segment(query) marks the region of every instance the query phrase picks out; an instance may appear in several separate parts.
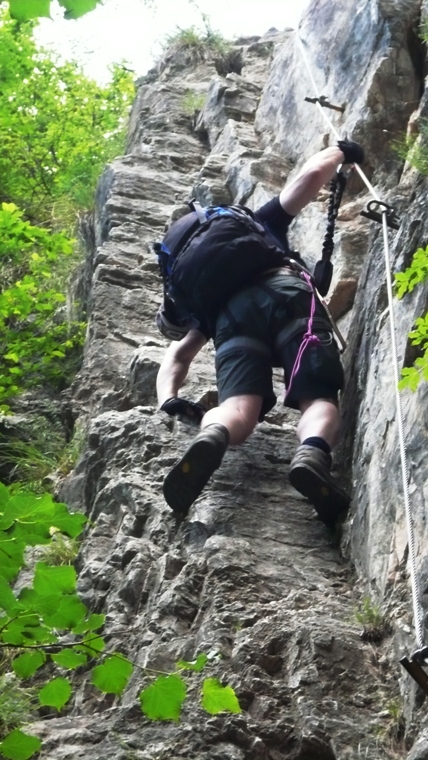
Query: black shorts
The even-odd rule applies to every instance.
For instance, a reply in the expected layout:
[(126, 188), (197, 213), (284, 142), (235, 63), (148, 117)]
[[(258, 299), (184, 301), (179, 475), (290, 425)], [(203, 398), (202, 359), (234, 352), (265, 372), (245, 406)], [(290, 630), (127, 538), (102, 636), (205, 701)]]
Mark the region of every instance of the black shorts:
[[(215, 340), (217, 381), (220, 403), (230, 397), (241, 395), (259, 395), (264, 398), (260, 420), (276, 403), (272, 382), (272, 367), (284, 368), (284, 381), (287, 389), (306, 326), (306, 320), (310, 314), (312, 295), (311, 287), (297, 275), (280, 272), (260, 280), (259, 284), (244, 289), (233, 297), (217, 319)], [(313, 333), (319, 338), (319, 342), (306, 347), (301, 358), (300, 366), (284, 402), (286, 406), (298, 409), (300, 401), (321, 398), (337, 400), (338, 392), (343, 386), (344, 377), (338, 349), (332, 335), (325, 311), (317, 300)]]

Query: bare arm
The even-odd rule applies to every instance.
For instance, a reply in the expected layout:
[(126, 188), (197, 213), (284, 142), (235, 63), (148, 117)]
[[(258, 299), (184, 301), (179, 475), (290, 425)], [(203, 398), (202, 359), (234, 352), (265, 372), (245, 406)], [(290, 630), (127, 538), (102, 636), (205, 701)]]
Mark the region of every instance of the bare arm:
[(195, 329), (191, 329), (181, 341), (173, 341), (168, 348), (161, 364), (157, 377), (156, 385), (157, 389), (158, 402), (160, 406), (167, 400), (177, 396), (179, 391), (186, 379), (190, 365), (197, 354), (207, 342), (207, 338), (200, 332)]
[(337, 147), (330, 147), (312, 156), (305, 164), (297, 176), (288, 184), (284, 188), (281, 192), (279, 198), (282, 208), (293, 217), (312, 200), (314, 199), (321, 187), (331, 179), (340, 164), (344, 162), (344, 155), (341, 149)]

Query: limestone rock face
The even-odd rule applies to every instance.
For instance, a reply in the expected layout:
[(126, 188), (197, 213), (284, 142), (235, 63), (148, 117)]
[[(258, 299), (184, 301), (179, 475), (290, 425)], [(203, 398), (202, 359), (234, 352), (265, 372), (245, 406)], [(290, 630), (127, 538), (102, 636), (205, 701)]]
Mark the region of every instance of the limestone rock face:
[[(105, 634), (109, 650), (119, 650), (139, 665), (121, 701), (98, 695), (85, 671), (77, 677), (75, 700), (63, 717), (53, 717), (35, 725), (50, 760), (88, 758), (113, 760), (347, 760), (427, 757), (427, 716), (416, 688), (397, 660), (415, 649), (395, 402), (381, 227), (358, 216), (370, 194), (358, 176), (351, 178), (339, 217), (332, 302), (350, 342), (345, 357), (348, 382), (343, 398), (344, 434), (335, 463), (353, 491), (353, 502), (342, 535), (331, 535), (287, 481), (287, 469), (294, 451), (297, 415), (278, 405), (243, 446), (229, 449), (222, 464), (180, 528), (162, 498), (162, 479), (196, 430), (157, 411), (154, 380), (166, 346), (154, 322), (163, 291), (151, 245), (192, 194), (204, 202), (243, 202), (253, 208), (274, 195), (312, 153), (335, 140), (315, 106), (303, 98), (313, 96), (296, 31), (238, 41), (242, 71), (219, 74), (214, 63), (166, 62), (141, 81), (131, 117), (127, 155), (111, 163), (100, 180), (91, 254), (85, 275), (91, 279), (90, 314), (84, 364), (72, 390), (73, 417), (88, 425), (85, 452), (58, 495), (73, 509), (84, 510), (91, 522), (77, 562), (82, 600), (95, 611), (107, 614)], [(427, 237), (426, 182), (392, 152), (391, 137), (404, 133), (412, 111), (426, 112), (421, 51), (414, 32), (425, 5), (418, 0), (364, 0), (360, 2), (312, 0), (300, 28), (301, 42), (318, 87), (331, 103), (346, 106), (343, 113), (327, 111), (337, 130), (363, 142), (369, 179), (383, 199), (396, 205), (403, 222), (399, 232), (390, 232), (392, 269), (403, 267)], [(147, 679), (140, 668), (171, 672), (178, 659), (192, 660), (199, 651), (215, 655), (206, 673), (234, 687), (243, 712), (211, 716), (200, 709), (194, 689), (179, 723), (150, 722), (141, 713), (137, 697)], [(424, 606), (428, 579), (426, 511), (427, 487), (427, 385), (422, 383), (416, 394), (403, 394), (404, 436), (409, 455), (410, 488), (416, 538), (416, 567)], [(319, 259), (324, 230), (327, 193), (322, 193), (293, 223), (291, 240), (310, 263)], [(406, 337), (415, 318), (427, 308), (427, 288), (420, 287), (394, 306), (399, 366), (412, 360)], [(182, 394), (195, 400), (215, 398), (212, 346), (208, 345), (197, 358)], [(367, 619), (364, 636), (354, 613), (363, 595), (386, 609), (389, 618), (374, 630)], [(206, 93), (205, 107), (189, 112), (188, 93)], [(275, 370), (275, 384), (281, 396), (281, 376)]]

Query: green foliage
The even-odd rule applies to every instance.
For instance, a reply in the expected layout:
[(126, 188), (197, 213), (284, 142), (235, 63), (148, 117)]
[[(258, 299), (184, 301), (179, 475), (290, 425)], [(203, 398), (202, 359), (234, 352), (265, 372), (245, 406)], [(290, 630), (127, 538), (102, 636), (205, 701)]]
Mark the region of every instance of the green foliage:
[(55, 529), (51, 530), (52, 538), (51, 542), (41, 550), (39, 554), (41, 559), (48, 565), (69, 565), (76, 559), (79, 548), (79, 543), (76, 539), (72, 539)]
[(25, 689), (21, 687), (12, 674), (8, 673), (7, 675), (0, 675), (0, 739), (13, 729), (29, 721), (36, 707), (36, 701), (34, 689)]
[(415, 286), (425, 280), (428, 276), (428, 247), (424, 249), (419, 248), (413, 256), (410, 266), (403, 272), (395, 273), (395, 280), (396, 294), (398, 298), (402, 298), (405, 293), (412, 292)]
[(144, 714), (152, 720), (170, 720), (179, 721), (181, 710), (187, 691), (186, 687), (182, 678), (174, 674), (165, 676), (159, 676), (154, 683), (147, 687), (141, 692), (140, 697), (141, 708)]
[[(38, 560), (32, 569), (26, 568), (27, 585), (16, 590), (12, 584), (26, 564), (25, 558), (29, 547), (50, 545), (57, 530), (74, 540), (81, 532), (86, 522), (84, 515), (69, 512), (65, 505), (54, 502), (50, 495), (37, 496), (22, 492), (12, 493), (9, 489), (0, 483), (0, 647), (11, 652), (11, 673), (7, 678), (31, 679), (37, 674), (38, 685), (45, 672), (51, 676), (38, 690), (39, 704), (60, 711), (72, 697), (71, 681), (61, 673), (52, 672), (52, 667), (70, 671), (96, 663), (91, 676), (92, 683), (103, 692), (118, 695), (125, 690), (135, 666), (120, 652), (108, 652), (103, 656), (105, 645), (103, 637), (97, 632), (104, 624), (104, 615), (91, 613), (76, 594), (76, 570), (70, 565), (52, 566)], [(177, 661), (175, 673), (160, 673), (140, 694), (141, 711), (151, 720), (178, 720), (189, 688), (181, 674), (189, 670), (189, 678), (197, 678), (210, 659), (205, 653), (199, 653), (194, 661)], [(216, 678), (206, 678), (202, 684), (202, 707), (212, 715), (223, 711), (240, 712), (239, 704), (232, 687), (222, 685)], [(3, 755), (14, 760), (35, 746), (29, 756), (40, 747), (15, 731), (24, 720), (19, 716), (25, 711), (24, 691), (17, 690), (23, 706), (17, 717), (3, 720), (4, 732), (13, 728), (0, 746)], [(10, 682), (0, 680), (0, 710), (2, 705), (2, 688)], [(156, 671), (142, 669), (146, 676)], [(16, 741), (21, 748), (14, 749)]]
[(107, 657), (102, 664), (94, 668), (92, 675), (92, 683), (102, 691), (119, 695), (124, 690), (133, 671), (133, 666), (131, 662), (124, 657), (118, 655)]
[(354, 610), (355, 620), (363, 626), (361, 637), (364, 641), (380, 642), (390, 632), (390, 626), (380, 606), (373, 602), (369, 596), (364, 596), (361, 601), (358, 608)]
[[(76, 63), (60, 64), (54, 55), (38, 47), (33, 38), (34, 22), (24, 20), (50, 11), (47, 0), (12, 0), (9, 7), (17, 20), (11, 20), (4, 7), (0, 6), (0, 204), (0, 275), (2, 286), (0, 297), (0, 412), (8, 413), (10, 399), (26, 390), (47, 383), (61, 390), (76, 370), (84, 335), (84, 324), (73, 319), (64, 294), (70, 272), (75, 265), (73, 254), (76, 246), (70, 236), (78, 210), (92, 205), (96, 182), (106, 163), (121, 151), (124, 143), (127, 112), (134, 93), (132, 74), (121, 66), (112, 67), (112, 81), (104, 88), (85, 77)], [(76, 17), (97, 4), (94, 0), (61, 0), (69, 18)]]
[(0, 744), (0, 751), (3, 756), (9, 760), (27, 760), (35, 754), (41, 747), (41, 740), (37, 737), (30, 735), (24, 733), (18, 729), (14, 729)]
[[(409, 334), (411, 345), (419, 347), (420, 355), (415, 360), (411, 367), (404, 367), (401, 372), (401, 379), (398, 386), (400, 390), (407, 388), (412, 391), (416, 390), (421, 379), (428, 381), (428, 314), (416, 319), (414, 328)], [(412, 292), (415, 286), (426, 280), (428, 276), (428, 247), (424, 249), (419, 248), (414, 255), (410, 266), (403, 272), (395, 273), (396, 296), (401, 299), (407, 292)]]
[(202, 109), (206, 99), (205, 93), (197, 93), (192, 90), (187, 90), (185, 94), (182, 99), (181, 105), (184, 112), (189, 115), (192, 115)]
[(367, 627), (375, 627), (380, 626), (383, 622), (383, 615), (379, 606), (373, 602), (369, 596), (364, 596), (359, 606), (355, 611), (355, 617), (358, 622)]
[[(25, 430), (26, 440), (17, 437), (0, 435), (0, 466), (7, 474), (8, 482), (13, 484), (14, 490), (19, 489), (30, 490), (36, 493), (42, 493), (52, 490), (57, 480), (69, 474), (73, 469), (82, 451), (85, 438), (85, 431), (83, 427), (77, 425), (73, 437), (69, 442), (65, 443), (63, 432), (55, 429), (42, 417), (38, 417), (32, 425), (28, 425)], [(74, 553), (75, 549), (70, 540), (63, 546), (60, 535), (53, 536), (52, 548), (52, 556), (57, 555)]]
[(48, 706), (53, 707), (60, 711), (68, 701), (70, 698), (72, 689), (68, 679), (61, 677), (57, 677), (46, 684), (39, 692), (39, 701), (42, 706)]
[(34, 651), (28, 651), (14, 658), (12, 666), (15, 674), (20, 678), (24, 679), (33, 676), (38, 669), (43, 665), (46, 660), (46, 657), (43, 651), (36, 650)]
[[(176, 663), (177, 672), (170, 674), (163, 674), (157, 677), (155, 681), (145, 688), (140, 694), (140, 702), (143, 713), (151, 720), (179, 720), (182, 708), (188, 691), (186, 684), (179, 671), (188, 670), (199, 673), (209, 661), (209, 657), (204, 653), (200, 653), (194, 662), (181, 660)], [(215, 714), (226, 711), (236, 713), (242, 712), (234, 690), (229, 686), (223, 686), (216, 678), (205, 678), (202, 683), (202, 694), (201, 705), (204, 710), (210, 714)]]
[(124, 143), (127, 113), (134, 94), (132, 74), (122, 66), (116, 64), (112, 69), (112, 81), (103, 87), (86, 77), (75, 62), (60, 64), (53, 54), (37, 47), (32, 36), (33, 24), (19, 24), (0, 12), (0, 79), (2, 83), (2, 96), (0, 103), (0, 200), (12, 201), (33, 218), (56, 225), (59, 219), (74, 222), (76, 208), (91, 206), (96, 182), (106, 163), (121, 152)]
[(204, 680), (203, 687), (203, 691), (202, 706), (207, 712), (214, 715), (224, 711), (228, 711), (234, 713), (240, 713), (241, 709), (238, 700), (234, 691), (230, 686), (222, 686), (220, 682), (214, 678), (209, 678)]
[[(24, 21), (40, 17), (50, 17), (51, 0), (9, 0), (9, 8), (11, 17), (19, 21)], [(102, 0), (58, 0), (59, 4), (64, 10), (64, 18), (69, 19), (76, 19), (95, 9)]]
[(65, 301), (65, 296), (56, 288), (52, 269), (62, 267), (63, 258), (72, 254), (72, 244), (63, 233), (51, 233), (24, 220), (22, 212), (13, 204), (3, 203), (0, 212), (0, 269), (5, 270), (9, 283), (0, 294), (0, 352), (3, 357), (0, 372), (0, 411), (7, 412), (9, 399), (26, 389), (36, 386), (43, 382), (58, 383), (64, 374), (64, 362), (83, 341), (83, 324), (74, 322), (68, 322), (66, 312), (58, 309)]
[(192, 63), (195, 65), (204, 61), (216, 58), (221, 59), (226, 59), (233, 50), (233, 45), (228, 41), (218, 32), (213, 30), (206, 14), (202, 14), (205, 29), (203, 31), (194, 26), (183, 29), (178, 26), (175, 33), (166, 36), (164, 44), (163, 57), (172, 57), (177, 61), (184, 60), (186, 64)]
[(176, 665), (178, 670), (183, 670), (188, 669), (196, 672), (200, 672), (204, 668), (208, 661), (208, 656), (204, 653), (199, 653), (195, 661), (191, 662), (186, 661), (182, 660), (179, 660)]

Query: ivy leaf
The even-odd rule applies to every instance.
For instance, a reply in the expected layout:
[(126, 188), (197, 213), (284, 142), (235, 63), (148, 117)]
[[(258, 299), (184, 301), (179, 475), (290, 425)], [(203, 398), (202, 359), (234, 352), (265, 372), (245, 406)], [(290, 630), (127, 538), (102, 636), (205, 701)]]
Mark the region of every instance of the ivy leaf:
[(50, 0), (9, 0), (9, 9), (11, 17), (19, 21), (23, 21), (38, 17), (50, 17)]
[(126, 686), (133, 671), (133, 666), (131, 662), (121, 655), (113, 655), (106, 658), (104, 663), (95, 667), (93, 670), (91, 682), (102, 691), (106, 693), (120, 694)]
[(65, 19), (76, 19), (95, 9), (100, 0), (59, 0), (59, 4), (65, 9), (64, 16)]
[(42, 744), (41, 740), (37, 737), (23, 733), (18, 729), (16, 729), (8, 734), (0, 744), (0, 751), (3, 756), (9, 760), (27, 760), (34, 754), (40, 750)]
[(44, 663), (46, 660), (46, 656), (42, 650), (38, 650), (36, 651), (26, 652), (20, 655), (13, 660), (12, 665), (13, 671), (18, 677), (23, 679), (31, 677)]
[(206, 664), (208, 660), (208, 655), (201, 653), (197, 655), (196, 661), (188, 662), (183, 660), (179, 660), (176, 664), (177, 668), (182, 669), (188, 669), (196, 672), (200, 672)]
[(33, 585), (38, 594), (43, 595), (51, 595), (55, 592), (70, 593), (75, 591), (76, 585), (76, 572), (73, 566), (51, 566), (39, 561), (36, 566)]
[(87, 658), (86, 654), (77, 652), (70, 648), (71, 649), (64, 649), (56, 654), (51, 655), (51, 659), (57, 664), (61, 667), (68, 669), (74, 669), (86, 663), (88, 658)]
[(202, 707), (209, 713), (214, 715), (224, 711), (235, 713), (241, 713), (240, 705), (233, 688), (229, 686), (222, 686), (220, 682), (214, 678), (209, 678), (204, 680), (202, 694)]
[(59, 677), (47, 683), (39, 692), (39, 701), (42, 706), (46, 706), (55, 707), (59, 712), (63, 706), (64, 706), (71, 696), (71, 686), (69, 680), (65, 678)]
[(171, 675), (167, 676), (160, 676), (149, 686), (142, 691), (139, 696), (141, 705), (142, 712), (151, 720), (179, 720), (181, 709), (187, 692), (185, 684), (182, 678), (177, 675)]

